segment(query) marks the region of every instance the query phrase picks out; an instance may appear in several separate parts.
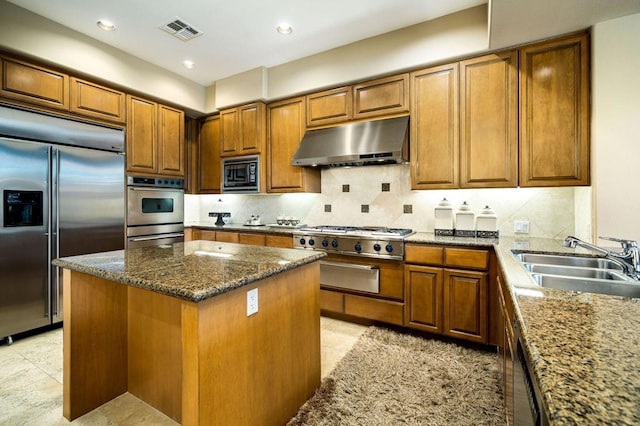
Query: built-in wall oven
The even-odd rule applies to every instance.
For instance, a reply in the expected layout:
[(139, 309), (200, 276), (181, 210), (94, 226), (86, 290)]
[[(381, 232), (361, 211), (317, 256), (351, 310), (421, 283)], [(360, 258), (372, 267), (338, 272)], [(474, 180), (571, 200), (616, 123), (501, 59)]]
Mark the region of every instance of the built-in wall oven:
[(127, 247), (132, 248), (169, 244), (184, 242), (184, 180), (177, 178), (156, 178), (128, 176), (127, 181)]

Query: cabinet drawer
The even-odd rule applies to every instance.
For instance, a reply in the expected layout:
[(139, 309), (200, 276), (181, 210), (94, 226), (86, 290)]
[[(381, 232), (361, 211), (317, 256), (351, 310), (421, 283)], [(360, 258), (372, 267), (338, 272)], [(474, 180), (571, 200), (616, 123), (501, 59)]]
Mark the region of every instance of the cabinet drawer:
[(240, 233), (238, 236), (238, 242), (242, 244), (261, 246), (265, 246), (265, 236), (260, 234), (253, 234)]
[(270, 247), (285, 248), (293, 248), (293, 241), (291, 236), (267, 235), (266, 236), (266, 246)]
[(443, 248), (434, 246), (411, 244), (405, 244), (405, 262), (413, 264), (426, 264), (443, 265)]
[(340, 313), (344, 313), (344, 294), (342, 293), (325, 290), (320, 289), (320, 306), (321, 310), (335, 312)]
[(404, 307), (403, 303), (384, 300), (346, 294), (344, 297), (344, 313), (350, 315), (393, 324), (398, 325), (403, 325)]
[(239, 238), (238, 233), (234, 232), (221, 232), (217, 231), (216, 234), (216, 241), (222, 242), (237, 243), (239, 242)]
[(451, 266), (468, 268), (479, 269), (487, 269), (489, 261), (489, 251), (485, 250), (479, 250), (456, 248), (444, 248), (444, 265)]
[(193, 232), (193, 239), (196, 240), (201, 240), (216, 241), (216, 231), (199, 229), (194, 229)]

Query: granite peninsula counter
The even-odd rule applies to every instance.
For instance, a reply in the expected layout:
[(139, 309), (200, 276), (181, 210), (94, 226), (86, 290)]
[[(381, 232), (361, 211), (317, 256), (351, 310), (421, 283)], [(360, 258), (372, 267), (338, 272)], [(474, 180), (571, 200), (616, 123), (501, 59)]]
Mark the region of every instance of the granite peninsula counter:
[[(128, 391), (182, 424), (285, 424), (320, 385), (319, 261), (325, 253), (205, 241), (194, 241), (166, 246), (140, 248), (62, 258), (53, 263), (63, 269), (64, 297), (64, 352), (63, 415), (72, 420)], [(258, 312), (248, 312), (248, 292), (257, 293)]]
[(564, 247), (561, 240), (538, 238), (522, 238), (502, 237), (498, 240), (435, 236), (431, 233), (417, 233), (404, 239), (408, 243), (437, 244), (494, 248), (499, 268), (502, 272), (515, 309), (515, 316), (520, 325), (525, 348), (531, 360), (535, 378), (540, 387), (550, 423), (555, 425), (586, 424), (640, 424), (640, 299), (635, 299), (588, 293), (576, 293), (540, 287), (533, 280), (512, 253), (512, 249), (544, 252), (594, 254), (581, 248), (573, 249)]

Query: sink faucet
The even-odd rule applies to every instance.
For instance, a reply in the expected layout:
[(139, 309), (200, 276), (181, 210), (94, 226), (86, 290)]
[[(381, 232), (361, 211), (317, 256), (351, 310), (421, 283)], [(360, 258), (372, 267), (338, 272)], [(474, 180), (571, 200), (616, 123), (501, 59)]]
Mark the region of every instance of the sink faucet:
[(598, 253), (609, 259), (613, 260), (622, 265), (625, 273), (633, 278), (640, 279), (640, 254), (637, 241), (629, 240), (608, 237), (599, 237), (600, 239), (617, 242), (621, 244), (622, 248), (622, 252), (613, 252), (581, 240), (573, 236), (567, 236), (564, 241), (564, 246), (573, 248), (580, 246)]

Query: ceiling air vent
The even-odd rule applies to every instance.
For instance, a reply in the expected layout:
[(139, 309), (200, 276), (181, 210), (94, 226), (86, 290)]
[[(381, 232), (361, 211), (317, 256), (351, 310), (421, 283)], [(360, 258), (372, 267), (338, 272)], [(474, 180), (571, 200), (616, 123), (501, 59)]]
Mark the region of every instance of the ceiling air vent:
[(203, 33), (182, 19), (176, 18), (166, 24), (161, 26), (160, 28), (165, 31), (177, 38), (183, 41), (188, 41), (201, 35)]

